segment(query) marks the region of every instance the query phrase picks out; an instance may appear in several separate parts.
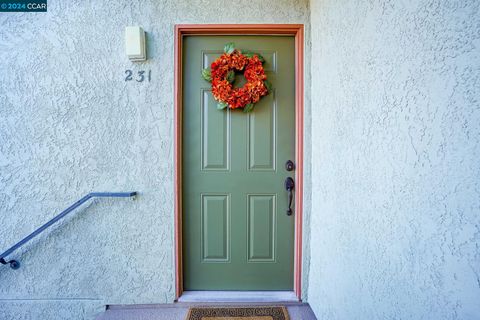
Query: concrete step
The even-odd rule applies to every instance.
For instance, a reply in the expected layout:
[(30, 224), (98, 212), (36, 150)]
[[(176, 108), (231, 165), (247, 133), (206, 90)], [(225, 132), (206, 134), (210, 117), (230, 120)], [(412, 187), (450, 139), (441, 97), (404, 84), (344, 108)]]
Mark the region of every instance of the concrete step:
[(190, 307), (197, 306), (252, 306), (281, 305), (286, 306), (291, 320), (316, 320), (316, 318), (308, 303), (293, 302), (283, 303), (227, 303), (194, 303), (178, 302), (180, 303), (145, 305), (121, 305), (109, 306), (107, 310), (98, 316), (95, 320), (184, 320)]

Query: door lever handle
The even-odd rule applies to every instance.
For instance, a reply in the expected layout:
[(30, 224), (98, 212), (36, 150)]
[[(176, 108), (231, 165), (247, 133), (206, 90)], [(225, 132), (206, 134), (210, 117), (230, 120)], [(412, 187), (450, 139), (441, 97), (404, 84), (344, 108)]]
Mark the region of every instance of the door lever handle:
[(288, 193), (288, 207), (286, 211), (286, 212), (288, 216), (292, 215), (293, 212), (291, 206), (292, 208), (293, 194), (293, 190), (295, 186), (294, 180), (291, 177), (287, 177), (285, 181), (285, 188)]

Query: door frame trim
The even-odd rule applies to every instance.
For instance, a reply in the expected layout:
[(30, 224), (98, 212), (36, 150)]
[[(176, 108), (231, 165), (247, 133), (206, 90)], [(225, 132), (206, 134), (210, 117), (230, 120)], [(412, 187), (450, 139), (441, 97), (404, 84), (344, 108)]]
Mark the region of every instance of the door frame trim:
[(303, 193), (304, 117), (304, 24), (178, 24), (175, 25), (174, 46), (174, 156), (174, 238), (175, 246), (174, 250), (175, 262), (175, 302), (183, 294), (183, 266), (182, 243), (182, 112), (182, 73), (183, 37), (187, 35), (290, 35), (295, 37), (295, 144), (295, 160), (296, 165), (295, 176), (295, 229), (294, 262), (294, 291), (297, 298), (301, 300), (302, 251), (303, 201)]

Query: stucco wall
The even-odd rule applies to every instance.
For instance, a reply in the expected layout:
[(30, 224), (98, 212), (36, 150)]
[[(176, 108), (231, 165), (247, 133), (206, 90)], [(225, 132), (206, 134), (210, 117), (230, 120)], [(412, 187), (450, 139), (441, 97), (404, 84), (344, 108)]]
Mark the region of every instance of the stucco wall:
[[(47, 13), (0, 13), (0, 251), (8, 247), (89, 191), (140, 191), (137, 199), (96, 200), (11, 257), (21, 260), (22, 268), (16, 271), (0, 266), (0, 319), (90, 319), (107, 304), (158, 303), (172, 302), (174, 297), (173, 244), (173, 25), (179, 23), (304, 23), (308, 27), (309, 15), (308, 0), (290, 1), (193, 1), (189, 0), (155, 1), (50, 1)], [(149, 59), (147, 63), (135, 64), (129, 62), (124, 53), (124, 26), (139, 24), (147, 31)], [(124, 81), (124, 70), (152, 70), (152, 81), (140, 83)]]
[(313, 1), (311, 5), (312, 73), (312, 176), (311, 256), (309, 290), (309, 301), (319, 319), (480, 319), (480, 35), (480, 2), (435, 0), (405, 1), (392, 0), (376, 1)]

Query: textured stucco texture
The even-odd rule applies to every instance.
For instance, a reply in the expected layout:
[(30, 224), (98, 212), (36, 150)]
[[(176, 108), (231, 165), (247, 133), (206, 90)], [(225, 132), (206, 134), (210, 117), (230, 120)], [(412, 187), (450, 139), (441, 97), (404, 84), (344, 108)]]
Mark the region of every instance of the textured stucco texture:
[(480, 319), (480, 18), (480, 1), (421, 0), (347, 1), (313, 0), (311, 4), (312, 80), (312, 197), (309, 301), (319, 319)]
[[(174, 299), (173, 211), (173, 25), (180, 23), (302, 23), (306, 25), (305, 164), (304, 278), (303, 291), (319, 319), (480, 319), (480, 3), (474, 0), (320, 1), (209, 1), (49, 1), (48, 13), (0, 13), (0, 251), (8, 247), (89, 191), (140, 191), (137, 199), (96, 199), (12, 256), (23, 264), (17, 272), (3, 266), (0, 271), (0, 319), (91, 319), (108, 304), (165, 303)], [(124, 28), (128, 25), (141, 25), (147, 32), (148, 63), (130, 63), (124, 54)], [(152, 71), (152, 82), (125, 82), (125, 69)]]
[[(163, 303), (174, 302), (173, 215), (173, 97), (174, 25), (182, 23), (300, 23), (309, 26), (309, 3), (305, 0), (266, 1), (262, 0), (218, 1), (204, 0), (94, 1), (48, 0), (48, 13), (0, 13), (0, 251), (7, 248), (88, 192), (95, 191), (139, 191), (137, 199), (101, 199), (92, 201), (10, 257), (20, 259), (22, 266), (17, 272), (5, 267), (0, 267), (0, 319), (91, 319), (108, 304)], [(148, 62), (132, 64), (125, 55), (124, 30), (127, 25), (141, 25), (147, 33)], [(125, 81), (125, 69), (151, 71), (151, 82)]]

